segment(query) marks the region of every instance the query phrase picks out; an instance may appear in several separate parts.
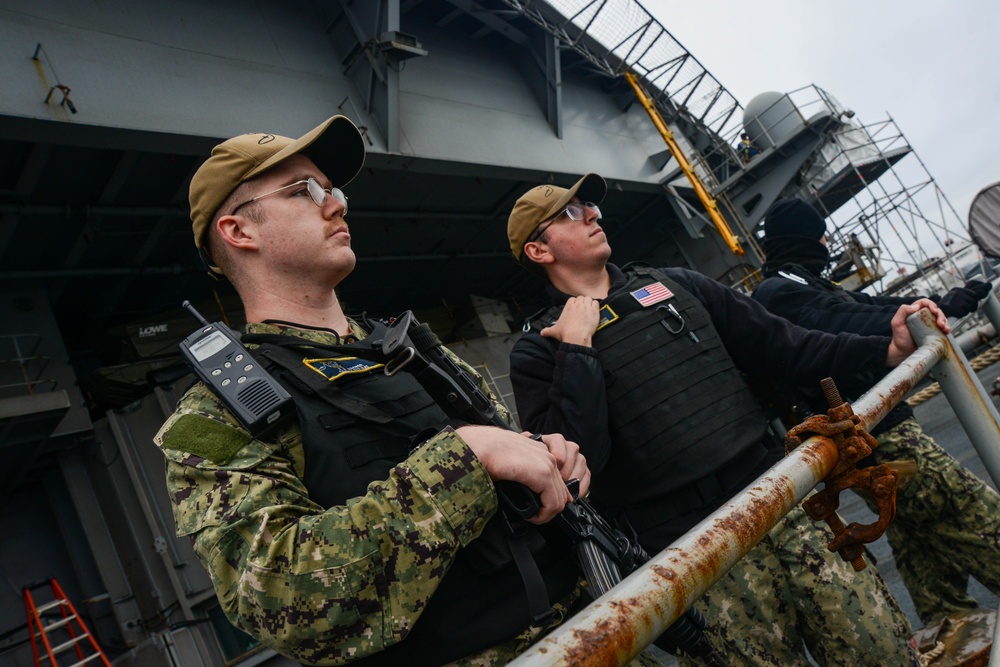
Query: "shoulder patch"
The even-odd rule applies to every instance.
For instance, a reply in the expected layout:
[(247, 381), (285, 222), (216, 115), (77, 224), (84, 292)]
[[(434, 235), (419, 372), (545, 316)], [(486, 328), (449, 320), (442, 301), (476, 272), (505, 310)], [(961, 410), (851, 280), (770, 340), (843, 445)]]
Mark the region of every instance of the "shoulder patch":
[(321, 375), (331, 382), (345, 376), (368, 373), (383, 368), (384, 364), (369, 361), (355, 357), (346, 356), (337, 358), (315, 359), (303, 359), (302, 364)]
[(206, 417), (193, 414), (184, 414), (178, 418), (163, 436), (163, 448), (194, 454), (217, 464), (227, 464), (247, 444), (252, 440), (252, 436), (241, 429), (231, 427)]
[(607, 304), (603, 304), (599, 310), (599, 322), (595, 332), (600, 330), (609, 325), (619, 320), (619, 315)]

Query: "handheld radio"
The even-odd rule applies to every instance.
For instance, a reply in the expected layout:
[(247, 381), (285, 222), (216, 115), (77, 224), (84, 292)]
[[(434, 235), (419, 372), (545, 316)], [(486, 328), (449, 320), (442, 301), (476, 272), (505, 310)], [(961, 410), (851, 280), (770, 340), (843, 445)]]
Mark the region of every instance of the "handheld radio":
[(209, 323), (186, 299), (181, 305), (201, 323), (201, 328), (188, 336), (180, 344), (180, 349), (186, 361), (200, 379), (208, 385), (253, 437), (257, 437), (278, 424), (286, 417), (294, 413), (292, 399), (282, 386), (259, 364), (239, 341), (239, 336), (221, 322)]

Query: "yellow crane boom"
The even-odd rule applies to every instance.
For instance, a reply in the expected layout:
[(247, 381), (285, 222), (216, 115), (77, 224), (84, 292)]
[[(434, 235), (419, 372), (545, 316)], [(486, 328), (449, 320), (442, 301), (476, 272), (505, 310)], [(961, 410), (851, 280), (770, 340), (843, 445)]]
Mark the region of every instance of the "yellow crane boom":
[(631, 72), (626, 72), (625, 76), (639, 100), (653, 121), (672, 154), (694, 188), (695, 192), (707, 211), (713, 223), (731, 251), (735, 254), (741, 256), (746, 254), (739, 241), (721, 214), (716, 201), (706, 188), (676, 141), (672, 132), (667, 125), (649, 97), (639, 83), (637, 76)]

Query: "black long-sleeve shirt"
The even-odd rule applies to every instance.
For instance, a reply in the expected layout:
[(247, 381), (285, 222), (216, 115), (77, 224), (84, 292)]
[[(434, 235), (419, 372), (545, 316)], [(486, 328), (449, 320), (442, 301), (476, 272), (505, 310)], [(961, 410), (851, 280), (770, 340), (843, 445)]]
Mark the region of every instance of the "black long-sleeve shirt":
[(790, 267), (787, 271), (778, 272), (766, 278), (754, 292), (753, 298), (772, 313), (803, 327), (832, 333), (847, 332), (863, 335), (891, 335), (891, 319), (900, 306), (914, 302), (915, 297), (874, 296), (862, 293), (843, 290), (834, 291), (795, 280), (806, 270)]
[[(801, 328), (769, 313), (752, 299), (705, 276), (686, 269), (666, 268), (663, 272), (698, 299), (704, 306), (737, 368), (748, 375), (778, 380), (798, 385), (814, 384), (829, 375), (839, 382), (860, 375), (884, 373), (890, 337), (863, 337), (850, 334), (833, 335)], [(614, 453), (608, 426), (608, 407), (602, 366), (594, 348), (557, 342), (533, 331), (522, 336), (511, 351), (511, 377), (521, 423), (525, 429), (540, 433), (559, 432), (579, 444), (592, 470), (600, 472)], [(625, 277), (617, 267), (609, 264), (612, 294), (625, 285)], [(570, 297), (549, 286), (549, 292), (554, 304), (564, 304)]]
[[(866, 336), (875, 335), (882, 336), (891, 334), (891, 321), (900, 306), (914, 302), (914, 297), (876, 296), (813, 284), (814, 276), (805, 269), (796, 265), (789, 265), (767, 277), (754, 291), (753, 298), (772, 313), (802, 327), (830, 333), (848, 332)], [(911, 416), (914, 411), (905, 403), (899, 403), (874, 430), (875, 434), (883, 432)], [(855, 395), (866, 389), (881, 376), (868, 374), (853, 385)], [(813, 406), (819, 408), (822, 404), (811, 392)], [(872, 380), (866, 387), (864, 380)]]

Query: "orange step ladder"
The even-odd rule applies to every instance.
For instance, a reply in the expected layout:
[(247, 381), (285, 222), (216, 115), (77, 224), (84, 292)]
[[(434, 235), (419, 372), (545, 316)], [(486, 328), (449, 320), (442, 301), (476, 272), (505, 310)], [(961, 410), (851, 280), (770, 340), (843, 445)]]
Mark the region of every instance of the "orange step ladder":
[[(111, 666), (105, 655), (54, 578), (47, 581), (24, 587), (23, 594), (35, 666), (40, 667), (45, 663), (48, 667), (79, 667), (90, 664)], [(30, 591), (50, 587), (53, 600), (36, 605)], [(76, 662), (57, 661), (57, 656), (65, 653), (71, 649), (75, 651)], [(53, 609), (59, 609), (58, 620), (46, 623), (46, 619), (54, 616)], [(50, 638), (50, 633), (56, 633), (55, 637)], [(73, 655), (67, 654), (69, 659), (73, 659)]]

